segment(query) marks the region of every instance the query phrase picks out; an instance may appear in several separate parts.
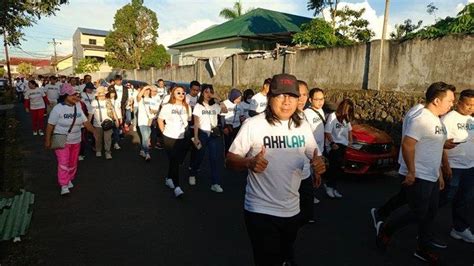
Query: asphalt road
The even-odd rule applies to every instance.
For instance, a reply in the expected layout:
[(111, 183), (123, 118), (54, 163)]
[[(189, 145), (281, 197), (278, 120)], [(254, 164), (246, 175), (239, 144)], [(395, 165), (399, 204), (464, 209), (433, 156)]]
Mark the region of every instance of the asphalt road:
[[(1, 265), (195, 265), (237, 266), (253, 265), (251, 249), (243, 221), (243, 199), (246, 180), (245, 173), (238, 173), (222, 168), (224, 194), (211, 193), (206, 160), (196, 187), (190, 187), (187, 183), (187, 162), (181, 170), (184, 198), (177, 200), (164, 184), (164, 176), (167, 171), (166, 156), (163, 150), (152, 150), (152, 162), (146, 163), (138, 155), (138, 147), (129, 139), (122, 140), (122, 150), (113, 151), (113, 159), (95, 158), (92, 152), (88, 152), (86, 160), (81, 162), (74, 188), (68, 197), (60, 197), (56, 179), (56, 161), (52, 152), (43, 150), (41, 137), (32, 137), (28, 117), (20, 110), (19, 115), (24, 131), (23, 139), (26, 186), (37, 195), (29, 234), (18, 244), (2, 243)], [(376, 251), (374, 230), (371, 225), (370, 208), (381, 204), (398, 190), (397, 178), (387, 175), (373, 178), (347, 177), (340, 182), (340, 190), (344, 195), (343, 200), (329, 200), (318, 190), (321, 203), (315, 206), (317, 223), (305, 226), (299, 233), (296, 244), (296, 257), (299, 265), (426, 265), (412, 256), (416, 243), (416, 226), (408, 227), (395, 235), (387, 252), (383, 254)], [(449, 238), (450, 222), (449, 207), (439, 211), (437, 219), (439, 237), (447, 242), (449, 247), (441, 252), (448, 265), (474, 265), (474, 246)]]

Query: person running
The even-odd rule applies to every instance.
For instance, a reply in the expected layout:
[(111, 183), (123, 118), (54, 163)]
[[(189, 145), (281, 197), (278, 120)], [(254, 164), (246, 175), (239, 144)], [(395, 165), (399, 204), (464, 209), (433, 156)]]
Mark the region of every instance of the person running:
[(251, 118), (252, 117), (256, 115), (265, 111), (267, 104), (267, 95), (269, 91), (271, 81), (271, 77), (264, 80), (264, 83), (261, 92), (258, 93), (253, 96), (250, 102), (249, 114)]
[(454, 149), (445, 150), (447, 158), (444, 160), (443, 173), (447, 180), (445, 190), (441, 193), (440, 207), (450, 203), (452, 204), (452, 228), (449, 235), (455, 239), (462, 240), (469, 243), (474, 243), (474, 235), (470, 229), (474, 225), (469, 221), (472, 216), (472, 210), (470, 207), (474, 201), (474, 97), (474, 90), (468, 89), (461, 92), (456, 109), (445, 115), (441, 120), (446, 127), (448, 140), (452, 138), (457, 145)]
[(57, 104), (60, 93), (60, 85), (58, 82), (58, 78), (55, 76), (50, 76), (50, 80), (49, 84), (48, 84), (43, 87), (44, 91), (47, 96), (49, 103), (47, 110), (48, 115), (49, 113), (56, 104)]
[(172, 89), (169, 103), (163, 105), (158, 118), (158, 125), (164, 137), (164, 147), (168, 157), (169, 165), (167, 178), (165, 180), (165, 184), (173, 190), (176, 197), (181, 197), (184, 193), (180, 186), (179, 177), (179, 165), (183, 163), (186, 152), (191, 141), (187, 138), (188, 126), (188, 121), (191, 121), (192, 115), (191, 107), (187, 103), (185, 99), (185, 88), (178, 86)]
[(137, 124), (139, 131), (139, 135), (141, 142), (140, 153), (138, 154), (146, 160), (144, 161), (151, 161), (151, 156), (149, 152), (149, 143), (151, 132), (151, 128), (152, 122), (155, 117), (151, 110), (151, 92), (152, 86), (146, 86), (140, 90), (136, 98), (137, 106)]
[(254, 95), (254, 91), (251, 89), (246, 89), (243, 94), (242, 101), (241, 100), (240, 106), (243, 111), (243, 115), (245, 118), (249, 118), (250, 117), (249, 112), (251, 103), (251, 99)]
[(254, 261), (256, 265), (296, 265), (294, 255), (294, 244), (300, 224), (299, 212), (300, 213), (298, 189), (300, 185), (303, 166), (307, 159), (312, 160), (311, 167), (316, 175), (322, 174), (325, 170), (325, 166), (320, 157), (321, 153), (318, 148), (308, 123), (303, 119), (297, 107), (300, 94), (297, 81), (293, 75), (281, 74), (273, 77), (270, 89), (268, 105), (264, 113), (248, 119), (242, 126), (227, 155), (226, 163), (228, 168), (238, 171), (248, 170), (247, 183), (245, 191), (244, 217), (248, 235), (253, 249)]
[(115, 116), (117, 120), (115, 121), (112, 129), (113, 131), (112, 135), (113, 145), (114, 149), (118, 150), (122, 149), (121, 148), (119, 144), (120, 138), (120, 129), (119, 125), (121, 125), (122, 121), (121, 102), (117, 100), (117, 95), (114, 86), (109, 86), (106, 96), (108, 106), (107, 109), (113, 111), (113, 114), (109, 114), (109, 116)]
[(219, 182), (221, 182), (218, 169), (218, 146), (221, 141), (221, 130), (218, 125), (218, 116), (221, 112), (225, 113), (226, 111), (220, 105), (214, 94), (213, 85), (203, 84), (201, 93), (195, 106), (193, 111), (194, 123), (194, 134), (193, 142), (196, 147), (203, 147), (198, 149), (196, 157), (196, 160), (190, 162), (190, 179), (196, 177), (203, 159), (204, 159), (206, 149), (208, 150), (211, 172), (211, 190), (218, 193), (224, 192)]
[(352, 137), (352, 129), (351, 122), (354, 118), (354, 103), (349, 99), (344, 99), (337, 108), (337, 110), (329, 115), (325, 127), (325, 137), (328, 143), (329, 151), (328, 153), (329, 165), (328, 173), (326, 175), (328, 180), (324, 186), (327, 194), (331, 198), (342, 198), (342, 194), (336, 189), (337, 181), (337, 177), (342, 173), (341, 168), (344, 164), (344, 156), (347, 146), (351, 145), (353, 140)]
[(221, 115), (224, 120), (224, 127), (223, 131), (224, 135), (225, 153), (227, 153), (234, 139), (237, 134), (241, 124), (241, 117), (243, 114), (239, 106), (242, 98), (242, 94), (239, 90), (234, 88), (229, 92), (228, 97), (223, 103), (227, 110), (227, 112)]
[(24, 94), (24, 104), (25, 110), (31, 114), (33, 135), (35, 136), (39, 134), (40, 136), (44, 136), (44, 116), (46, 107), (49, 103), (48, 99), (47, 99), (46, 95), (42, 89), (38, 88), (38, 84), (33, 80), (28, 81), (28, 88)]
[(403, 160), (398, 172), (404, 179), (403, 183), (405, 187), (409, 210), (397, 215), (391, 215), (385, 223), (380, 221), (378, 225), (380, 229), (376, 239), (378, 249), (384, 250), (388, 247), (391, 237), (402, 228), (415, 222), (418, 226), (418, 243), (414, 256), (422, 260), (435, 265), (439, 262), (439, 254), (432, 251), (432, 240), (434, 232), (434, 219), (437, 213), (439, 202), (439, 191), (444, 188), (444, 180), (440, 170), (444, 144), (446, 140), (446, 129), (439, 117), (447, 113), (453, 105), (455, 87), (443, 82), (437, 82), (430, 85), (425, 94), (426, 105), (410, 122), (402, 139), (402, 150)]
[(112, 155), (111, 151), (113, 127), (114, 121), (118, 121), (117, 117), (114, 112), (110, 101), (106, 98), (107, 88), (99, 86), (96, 92), (96, 99), (92, 103), (92, 110), (90, 114), (90, 120), (94, 119), (93, 124), (97, 131), (99, 136), (96, 140), (95, 145), (96, 153), (96, 157), (102, 157), (102, 145), (104, 146), (105, 158), (108, 160), (112, 159)]
[(98, 136), (96, 129), (90, 123), (78, 104), (80, 94), (75, 92), (74, 88), (67, 83), (60, 89), (60, 98), (58, 98), (59, 104), (54, 107), (49, 116), (44, 145), (46, 149), (51, 149), (53, 134), (62, 135), (66, 135), (65, 147), (54, 149), (58, 163), (57, 169), (58, 173), (58, 182), (61, 189), (60, 194), (63, 195), (70, 193), (70, 189), (73, 188), (73, 181), (76, 175), (81, 138), (81, 127), (83, 126), (97, 138)]

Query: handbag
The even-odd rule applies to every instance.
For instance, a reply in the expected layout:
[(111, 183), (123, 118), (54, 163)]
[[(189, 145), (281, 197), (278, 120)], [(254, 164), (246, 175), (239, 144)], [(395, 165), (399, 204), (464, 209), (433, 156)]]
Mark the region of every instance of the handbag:
[(114, 123), (111, 119), (108, 119), (102, 120), (102, 112), (100, 107), (99, 100), (97, 100), (98, 105), (99, 109), (99, 118), (100, 124), (103, 130), (106, 131), (113, 129)]
[[(54, 150), (55, 149), (61, 149), (65, 147), (67, 140), (67, 134), (53, 134), (51, 137), (51, 144), (50, 148)], [(68, 134), (71, 132), (76, 120), (77, 110), (77, 108), (75, 104), (74, 107), (74, 115), (72, 123), (69, 129), (68, 130)]]
[(205, 107), (208, 111), (210, 124), (211, 128), (210, 136), (213, 137), (221, 137), (222, 135), (222, 131), (220, 127), (218, 125), (214, 126), (213, 127), (211, 116), (211, 111), (209, 110)]
[[(189, 140), (193, 137), (193, 135), (191, 131), (190, 130), (189, 123), (187, 123), (187, 126), (185, 128), (184, 135), (184, 139)], [(186, 124), (182, 118), (180, 114), (179, 116), (179, 112), (177, 112), (179, 117), (180, 117), (182, 124), (184, 125)], [(186, 110), (187, 115), (189, 116), (189, 110), (190, 109)]]

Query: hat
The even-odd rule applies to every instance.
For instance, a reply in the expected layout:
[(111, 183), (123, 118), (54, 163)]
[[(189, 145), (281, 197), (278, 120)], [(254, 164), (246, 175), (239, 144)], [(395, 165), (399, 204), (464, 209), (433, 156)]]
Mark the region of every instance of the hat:
[(234, 102), (234, 100), (238, 98), (242, 95), (240, 91), (237, 89), (233, 88), (233, 90), (232, 88), (228, 95), (228, 99), (232, 102)]
[(103, 94), (105, 95), (107, 92), (107, 88), (102, 86), (99, 86), (96, 91), (96, 95)]
[(77, 93), (73, 87), (68, 83), (65, 83), (61, 86), (60, 91), (60, 95), (73, 95)]
[(292, 94), (298, 97), (300, 96), (298, 84), (296, 77), (292, 75), (286, 74), (279, 74), (273, 76), (270, 86), (270, 93), (274, 95), (285, 94)]
[(96, 89), (93, 83), (91, 82), (89, 82), (85, 84), (84, 91), (86, 89), (90, 89), (95, 90)]

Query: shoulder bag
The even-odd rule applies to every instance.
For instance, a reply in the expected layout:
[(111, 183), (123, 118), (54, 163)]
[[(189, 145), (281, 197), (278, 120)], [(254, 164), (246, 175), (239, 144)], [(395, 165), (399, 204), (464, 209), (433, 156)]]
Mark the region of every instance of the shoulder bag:
[[(210, 136), (213, 137), (220, 137), (222, 136), (222, 132), (221, 128), (217, 125), (214, 126), (212, 123), (211, 114), (211, 110), (207, 109), (207, 107), (204, 107), (209, 111), (208, 113), (210, 121), (211, 129)], [(218, 115), (217, 113), (216, 115)]]
[(65, 147), (67, 140), (67, 135), (71, 132), (76, 120), (77, 112), (77, 108), (75, 104), (74, 106), (74, 115), (72, 123), (68, 130), (67, 134), (53, 134), (51, 137), (51, 146), (50, 148), (54, 150), (55, 149), (61, 149)]
[(97, 100), (99, 112), (99, 121), (101, 126), (104, 131), (107, 131), (112, 129), (114, 125), (114, 122), (110, 119), (108, 119), (102, 120), (102, 109), (101, 111), (99, 100)]

